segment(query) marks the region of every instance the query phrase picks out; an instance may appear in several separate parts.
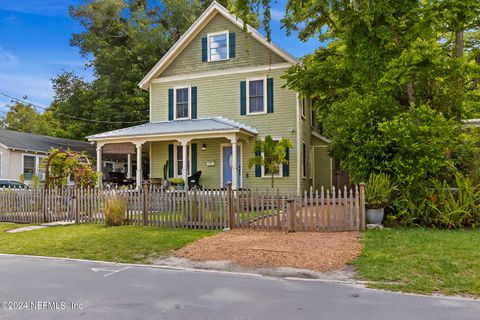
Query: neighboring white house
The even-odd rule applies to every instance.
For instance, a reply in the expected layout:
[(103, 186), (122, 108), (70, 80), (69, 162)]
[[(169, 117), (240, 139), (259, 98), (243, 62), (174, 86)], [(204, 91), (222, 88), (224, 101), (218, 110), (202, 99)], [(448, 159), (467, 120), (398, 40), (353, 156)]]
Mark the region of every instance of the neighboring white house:
[[(41, 159), (48, 157), (48, 152), (53, 148), (58, 148), (69, 149), (73, 151), (83, 152), (86, 151), (90, 156), (95, 156), (95, 146), (88, 142), (60, 138), (33, 134), (2, 129), (0, 129), (0, 179), (10, 179), (19, 180), (21, 175), (24, 174), (25, 183), (29, 184), (35, 174), (40, 177), (42, 181), (45, 179), (45, 173), (40, 164)], [(108, 171), (117, 171), (124, 170), (125, 162), (121, 157), (113, 155), (109, 158), (104, 159), (102, 167), (106, 167)]]

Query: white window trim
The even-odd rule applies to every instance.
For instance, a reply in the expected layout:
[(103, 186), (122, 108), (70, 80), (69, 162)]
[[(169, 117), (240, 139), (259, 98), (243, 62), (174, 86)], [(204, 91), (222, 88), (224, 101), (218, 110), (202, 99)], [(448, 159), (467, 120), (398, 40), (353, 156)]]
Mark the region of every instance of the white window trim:
[[(267, 114), (267, 77), (260, 77), (258, 78), (252, 78), (246, 79), (246, 107), (247, 115)], [(264, 110), (261, 112), (250, 112), (250, 106), (249, 87), (249, 83), (252, 81), (260, 81), (258, 80), (263, 80), (264, 88)]]
[[(280, 165), (279, 168), (279, 173), (275, 175), (274, 174), (274, 178), (283, 178), (283, 165)], [(263, 166), (261, 166), (261, 177), (264, 178), (271, 178), (271, 175), (269, 174), (266, 175), (265, 172), (265, 167)], [(282, 139), (277, 137), (272, 137), (272, 140), (276, 142), (280, 141)], [(262, 152), (261, 156), (264, 157), (264, 153)]]
[[(181, 175), (177, 175), (178, 171), (178, 155), (177, 153), (178, 147), (182, 147), (183, 146), (179, 143), (174, 143), (174, 177), (177, 178), (182, 178), (184, 177), (180, 174)], [(190, 176), (192, 175), (191, 171), (192, 157), (191, 143), (189, 143), (187, 147), (188, 149), (189, 159), (186, 161), (189, 161), (190, 165), (190, 166), (188, 169), (187, 175)]]
[[(207, 60), (208, 62), (212, 62), (225, 61), (230, 59), (229, 52), (229, 30), (218, 31), (220, 32), (208, 33), (207, 36)], [(222, 35), (220, 34), (225, 34), (226, 36), (226, 48), (227, 58), (225, 59), (211, 60), (210, 40), (210, 37), (218, 35)]]
[[(21, 173), (19, 174), (24, 174), (24, 168), (25, 170), (24, 163), (24, 158), (25, 156), (34, 157), (35, 159), (35, 166), (33, 175), (39, 176), (42, 180), (43, 180), (41, 176), (40, 175), (40, 167), (39, 169), (41, 159), (46, 158), (46, 156), (39, 155), (26, 153), (22, 153), (21, 162)], [(25, 179), (25, 181), (31, 181), (33, 180), (29, 180)]]
[[(187, 85), (183, 86), (175, 87), (173, 88), (174, 94), (173, 100), (174, 108), (174, 120), (186, 120), (191, 119), (192, 113), (192, 89), (191, 91), (192, 86), (190, 85)], [(177, 108), (176, 91), (180, 89), (185, 89), (187, 88), (188, 90), (188, 117), (177, 118)]]

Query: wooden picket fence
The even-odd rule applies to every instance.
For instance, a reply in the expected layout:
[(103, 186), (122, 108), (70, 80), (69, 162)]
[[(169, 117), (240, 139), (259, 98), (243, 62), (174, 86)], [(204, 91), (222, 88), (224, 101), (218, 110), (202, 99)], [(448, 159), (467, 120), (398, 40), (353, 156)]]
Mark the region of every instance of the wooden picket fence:
[(208, 229), (239, 228), (267, 229), (287, 231), (343, 231), (364, 229), (364, 185), (353, 189), (332, 189), (306, 192), (299, 195), (281, 193), (277, 190), (244, 190), (234, 191), (229, 187), (225, 190), (194, 190), (190, 191), (166, 190), (152, 186), (146, 186), (140, 189), (75, 189), (71, 188), (51, 189), (0, 189), (0, 222), (39, 223), (59, 221), (73, 221), (77, 223), (104, 223), (106, 203), (115, 197), (126, 202), (125, 223), (132, 225), (139, 225), (155, 227), (162, 227)]

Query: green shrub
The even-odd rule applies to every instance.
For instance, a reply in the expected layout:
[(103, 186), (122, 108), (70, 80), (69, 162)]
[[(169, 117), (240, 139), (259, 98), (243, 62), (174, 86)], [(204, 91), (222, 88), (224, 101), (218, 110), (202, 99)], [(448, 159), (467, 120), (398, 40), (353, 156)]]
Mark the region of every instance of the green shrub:
[(128, 203), (127, 199), (119, 196), (114, 196), (114, 197), (107, 199), (105, 210), (105, 224), (112, 226), (118, 226), (123, 224), (126, 220), (126, 211), (128, 207)]
[(475, 229), (480, 227), (480, 186), (471, 180), (458, 174), (455, 179), (455, 185), (449, 185), (446, 181), (433, 180), (430, 187), (422, 187), (417, 190), (412, 190), (404, 193), (394, 202), (395, 212), (389, 219), (389, 221), (402, 225), (422, 226), (453, 229), (454, 228), (468, 228)]
[(368, 208), (382, 208), (387, 206), (390, 202), (392, 195), (397, 189), (396, 185), (391, 182), (390, 176), (384, 173), (371, 173), (366, 185), (365, 194), (365, 203)]

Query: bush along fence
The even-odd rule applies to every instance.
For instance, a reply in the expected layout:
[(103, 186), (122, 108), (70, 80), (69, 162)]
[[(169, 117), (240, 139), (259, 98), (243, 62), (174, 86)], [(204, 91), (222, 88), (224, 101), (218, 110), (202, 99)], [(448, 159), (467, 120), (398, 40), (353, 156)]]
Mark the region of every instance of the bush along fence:
[(61, 221), (74, 221), (78, 223), (105, 223), (105, 210), (108, 200), (117, 199), (125, 204), (124, 224), (157, 227), (173, 227), (207, 229), (242, 228), (265, 229), (288, 231), (333, 231), (364, 230), (365, 224), (364, 185), (353, 189), (323, 189), (316, 191), (310, 190), (299, 195), (295, 194), (281, 193), (277, 190), (267, 189), (263, 191), (253, 190), (243, 190), (233, 191), (229, 186), (224, 190), (212, 190), (172, 191), (146, 185), (139, 189), (76, 189), (72, 188), (52, 189), (0, 189), (0, 221), (7, 222), (34, 223)]

